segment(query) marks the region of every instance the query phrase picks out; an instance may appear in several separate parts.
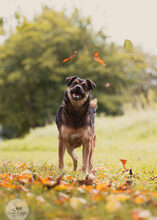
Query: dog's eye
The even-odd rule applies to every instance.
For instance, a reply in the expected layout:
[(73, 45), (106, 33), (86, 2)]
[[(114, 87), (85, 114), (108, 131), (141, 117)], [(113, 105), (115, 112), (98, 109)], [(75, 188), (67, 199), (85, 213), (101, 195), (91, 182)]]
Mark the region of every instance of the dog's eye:
[(73, 86), (74, 86), (78, 84), (77, 82), (74, 82), (70, 85)]
[(82, 83), (83, 88), (87, 88), (86, 84), (84, 83)]
[(74, 84), (75, 85), (76, 85), (80, 82), (77, 80), (73, 82)]

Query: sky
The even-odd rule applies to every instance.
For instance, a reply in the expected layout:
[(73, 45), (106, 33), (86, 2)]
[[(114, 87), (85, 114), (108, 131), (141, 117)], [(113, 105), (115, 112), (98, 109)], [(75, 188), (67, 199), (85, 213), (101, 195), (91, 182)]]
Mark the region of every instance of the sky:
[(90, 16), (95, 30), (98, 30), (102, 27), (104, 30), (105, 34), (109, 36), (109, 41), (113, 41), (119, 45), (123, 45), (125, 39), (130, 39), (135, 46), (142, 46), (145, 52), (148, 52), (157, 55), (157, 0), (0, 0), (0, 17), (3, 17), (7, 19), (9, 23), (14, 25), (13, 18), (15, 11), (19, 10), (30, 19), (41, 12), (42, 5), (47, 5), (54, 8), (56, 10), (60, 10), (65, 9), (69, 15), (73, 10), (74, 6), (75, 7), (79, 8), (82, 16)]

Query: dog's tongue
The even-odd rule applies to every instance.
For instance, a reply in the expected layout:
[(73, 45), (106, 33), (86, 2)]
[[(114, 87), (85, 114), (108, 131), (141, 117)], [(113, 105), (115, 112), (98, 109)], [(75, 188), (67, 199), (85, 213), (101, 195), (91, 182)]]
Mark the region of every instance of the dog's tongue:
[(75, 93), (74, 92), (73, 97), (79, 97), (79, 94)]

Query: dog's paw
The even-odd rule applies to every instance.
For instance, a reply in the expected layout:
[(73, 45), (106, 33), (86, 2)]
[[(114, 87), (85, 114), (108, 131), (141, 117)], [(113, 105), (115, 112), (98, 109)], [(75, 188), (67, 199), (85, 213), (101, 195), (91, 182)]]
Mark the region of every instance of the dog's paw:
[(82, 167), (82, 172), (86, 174), (88, 174), (88, 171), (86, 167)]

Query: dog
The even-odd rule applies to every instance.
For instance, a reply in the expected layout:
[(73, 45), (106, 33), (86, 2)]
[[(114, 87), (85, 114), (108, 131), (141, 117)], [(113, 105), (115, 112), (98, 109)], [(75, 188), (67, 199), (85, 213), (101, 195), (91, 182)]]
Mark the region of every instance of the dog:
[(83, 144), (83, 161), (82, 172), (94, 172), (92, 156), (93, 156), (96, 139), (96, 136), (94, 128), (94, 116), (96, 112), (97, 104), (97, 99), (90, 100), (90, 96), (91, 92), (95, 89), (96, 85), (95, 83), (88, 79), (82, 79), (76, 76), (66, 77), (67, 88), (64, 94), (64, 98), (62, 103), (57, 112), (55, 121), (59, 131), (59, 147), (58, 151), (59, 157), (59, 168), (62, 169), (64, 168), (64, 154), (66, 149), (73, 161), (73, 169), (76, 170), (78, 165), (78, 158), (74, 152), (75, 148), (79, 147)]

